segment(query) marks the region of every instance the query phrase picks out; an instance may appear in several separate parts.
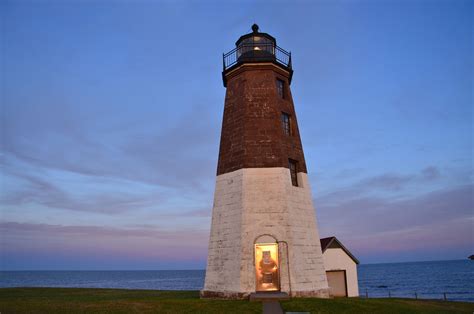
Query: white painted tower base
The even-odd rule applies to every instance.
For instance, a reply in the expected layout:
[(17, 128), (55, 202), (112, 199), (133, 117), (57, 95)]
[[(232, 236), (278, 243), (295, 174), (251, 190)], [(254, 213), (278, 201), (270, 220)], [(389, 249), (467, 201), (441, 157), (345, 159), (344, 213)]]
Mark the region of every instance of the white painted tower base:
[(255, 243), (273, 238), (278, 242), (279, 254), (280, 287), (282, 292), (286, 292), (293, 297), (328, 297), (328, 287), (313, 204), (307, 174), (302, 172), (298, 173), (298, 186), (292, 186), (289, 168), (246, 168), (217, 176), (207, 266), (204, 289), (200, 292), (203, 297), (244, 298), (256, 291), (256, 283), (254, 249)]

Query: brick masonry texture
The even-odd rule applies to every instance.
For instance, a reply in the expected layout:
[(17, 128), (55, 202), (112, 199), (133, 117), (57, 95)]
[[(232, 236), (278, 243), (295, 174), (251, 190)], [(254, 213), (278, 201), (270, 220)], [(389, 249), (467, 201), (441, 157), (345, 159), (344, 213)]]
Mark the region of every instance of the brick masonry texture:
[(301, 186), (296, 187), (292, 185), (289, 170), (283, 167), (274, 168), (256, 168), (242, 169), (217, 176), (209, 248), (204, 290), (200, 293), (204, 297), (245, 298), (256, 289), (254, 257), (254, 246), (263, 235), (270, 235), (279, 242), (280, 270), (281, 291), (286, 292), (295, 297), (328, 297), (328, 287), (315, 216), (307, 174), (302, 172), (297, 174)]
[[(307, 172), (294, 106), (288, 82), (288, 72), (273, 64), (258, 64), (245, 64), (227, 74), (227, 85), (217, 172), (218, 175), (244, 168), (288, 167), (288, 159), (298, 160), (298, 172)], [(285, 135), (281, 121), (282, 111), (291, 116), (292, 136)], [(279, 96), (276, 83), (278, 78), (285, 82), (284, 100)]]

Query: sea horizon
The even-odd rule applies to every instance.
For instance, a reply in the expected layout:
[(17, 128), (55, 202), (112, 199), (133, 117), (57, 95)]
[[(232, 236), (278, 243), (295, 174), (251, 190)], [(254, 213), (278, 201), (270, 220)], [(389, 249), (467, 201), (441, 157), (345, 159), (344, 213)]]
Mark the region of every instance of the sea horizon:
[[(178, 271), (182, 270), (191, 271), (205, 271), (205, 268), (174, 268), (172, 269), (6, 269), (0, 270), (0, 272), (5, 272), (26, 271)], [(456, 259), (434, 260), (408, 261), (386, 262), (378, 262), (360, 263), (359, 265), (369, 265), (390, 264), (397, 264), (414, 263), (437, 262), (462, 261), (467, 260), (471, 260), (467, 257), (464, 259)]]
[[(444, 299), (445, 295), (447, 300), (458, 301), (474, 302), (474, 261), (466, 260), (457, 260), (419, 261), (406, 262), (362, 264), (358, 265), (358, 285), (360, 297), (379, 298), (390, 297), (431, 299)], [(146, 290), (201, 290), (204, 285), (205, 269), (125, 270), (83, 270), (7, 270), (0, 271), (0, 288), (27, 287), (84, 288), (119, 289)]]

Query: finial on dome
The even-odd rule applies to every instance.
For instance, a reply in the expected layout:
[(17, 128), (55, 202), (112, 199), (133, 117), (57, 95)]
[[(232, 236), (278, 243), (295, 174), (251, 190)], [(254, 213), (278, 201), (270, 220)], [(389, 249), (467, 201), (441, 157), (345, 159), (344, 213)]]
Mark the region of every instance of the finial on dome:
[(259, 27), (258, 25), (254, 23), (252, 26), (252, 29), (254, 33), (258, 33)]

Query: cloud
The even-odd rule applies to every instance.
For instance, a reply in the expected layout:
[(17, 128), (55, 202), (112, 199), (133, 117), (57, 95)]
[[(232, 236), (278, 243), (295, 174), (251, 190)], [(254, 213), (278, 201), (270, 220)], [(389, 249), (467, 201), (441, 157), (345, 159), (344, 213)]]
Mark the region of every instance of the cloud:
[(367, 189), (374, 188), (382, 189), (387, 190), (393, 190), (397, 191), (402, 189), (405, 185), (413, 180), (415, 176), (409, 175), (404, 176), (393, 174), (384, 174), (382, 175), (373, 177), (363, 180), (358, 183), (360, 187), (367, 188)]
[(177, 187), (183, 187), (190, 186), (194, 188), (199, 188), (210, 179), (214, 179), (217, 164), (218, 140), (218, 129), (214, 127), (208, 112), (200, 107), (195, 107), (192, 111), (182, 117), (178, 123), (171, 128), (153, 135), (143, 134), (129, 138), (120, 148), (122, 154), (135, 161), (134, 173), (149, 182), (155, 182), (161, 185)]
[(422, 170), (422, 176), (427, 180), (434, 180), (439, 178), (440, 176), (440, 171), (435, 167), (431, 166)]
[[(57, 209), (112, 214), (153, 207), (163, 209), (168, 204), (174, 208), (181, 208), (178, 212), (197, 217), (209, 215), (204, 213), (189, 213), (190, 208), (205, 208), (206, 204), (211, 206), (218, 152), (218, 119), (212, 118), (208, 107), (199, 105), (190, 106), (188, 111), (179, 115), (177, 119), (165, 121), (157, 128), (155, 123), (129, 130), (122, 136), (121, 132), (110, 126), (116, 134), (97, 132), (97, 138), (92, 130), (100, 128), (89, 124), (89, 120), (76, 120), (71, 117), (78, 112), (57, 106), (49, 105), (56, 109), (43, 120), (34, 118), (33, 112), (41, 117), (45, 114), (38, 108), (16, 114), (9, 114), (8, 124), (3, 126), (7, 135), (1, 145), (1, 163), (4, 188), (0, 193), (0, 203), (4, 205), (21, 206), (28, 204), (37, 204)], [(176, 203), (177, 198), (181, 199), (182, 206)]]
[(166, 229), (154, 225), (121, 227), (109, 227), (90, 225), (73, 225), (2, 222), (0, 226), (2, 257), (0, 261), (2, 269), (50, 269), (55, 266), (61, 269), (132, 269), (159, 269), (164, 267), (170, 269), (197, 268), (204, 268), (209, 236), (208, 231), (191, 228), (181, 229), (182, 228)]
[(450, 247), (469, 247), (474, 248), (474, 241), (472, 228), (474, 220), (473, 184), (447, 189), (442, 189), (406, 199), (391, 199), (362, 196), (357, 198), (351, 190), (338, 193), (339, 201), (334, 203), (334, 195), (314, 199), (318, 212), (318, 218), (322, 236), (335, 235), (342, 238), (352, 248), (361, 253), (367, 254), (389, 250), (401, 250), (437, 248), (441, 250)]
[(182, 232), (178, 230), (164, 230), (158, 226), (148, 225), (137, 228), (119, 228), (99, 226), (81, 225), (76, 226), (72, 225), (63, 225), (41, 224), (28, 223), (6, 222), (0, 222), (0, 229), (4, 235), (13, 236), (11, 235), (28, 234), (44, 237), (88, 237), (92, 238), (101, 237), (110, 237), (115, 238), (130, 237), (159, 239), (165, 241), (171, 240), (176, 241), (189, 240), (196, 236), (200, 237), (208, 233), (191, 229), (186, 232)]
[[(450, 220), (472, 217), (474, 214), (472, 209), (473, 201), (472, 197), (473, 193), (473, 185), (468, 185), (450, 189), (436, 191), (412, 198), (406, 199), (396, 199), (392, 200), (388, 199), (365, 197), (354, 199), (351, 193), (346, 200), (341, 192), (341, 202), (337, 204), (331, 202), (326, 202), (325, 197), (315, 199), (315, 203), (318, 208), (319, 215), (327, 218), (332, 217), (334, 222), (346, 225), (350, 224), (351, 228), (346, 229), (355, 232), (366, 232), (400, 230), (402, 228), (409, 228), (415, 226), (421, 226), (437, 222), (442, 222), (449, 223)], [(344, 220), (335, 218), (345, 216)]]
[[(21, 187), (13, 190), (7, 193), (0, 193), (0, 204), (21, 206), (27, 204), (40, 204), (49, 207), (59, 209), (65, 209), (75, 211), (104, 213), (111, 214), (119, 214), (127, 211), (140, 209), (160, 202), (163, 198), (162, 194), (155, 191), (147, 193), (126, 193), (122, 191), (110, 192), (104, 192), (96, 191), (90, 192), (85, 195), (75, 195), (56, 184), (45, 179), (39, 178), (38, 176), (26, 174), (20, 171), (10, 171), (9, 174), (14, 175), (16, 179), (22, 179)], [(79, 192), (87, 191), (86, 186), (83, 186), (84, 191)]]
[(155, 121), (147, 115), (144, 124), (133, 127), (127, 124), (126, 134), (120, 129), (124, 126), (108, 121), (105, 133), (104, 126), (91, 125), (90, 119), (79, 120), (77, 111), (69, 106), (62, 107), (48, 104), (48, 108), (54, 108), (49, 115), (34, 106), (20, 113), (10, 107), (5, 111), (6, 123), (3, 127), (4, 135), (0, 147), (3, 154), (8, 157), (17, 159), (40, 168), (60, 170), (88, 176), (105, 177), (134, 181), (167, 187), (186, 189), (208, 189), (208, 185), (214, 178), (218, 148), (219, 122), (211, 112), (209, 106), (199, 105), (191, 106), (177, 118), (167, 120), (166, 116), (158, 115), (161, 121)]
[(110, 252), (119, 252), (125, 254), (134, 252), (141, 255), (168, 256), (179, 250), (190, 250), (199, 255), (205, 255), (208, 237), (208, 231), (189, 228), (185, 230), (177, 229), (164, 229), (157, 226), (127, 227), (120, 228), (88, 225), (61, 225), (6, 222), (1, 222), (0, 227), (0, 232), (3, 236), (2, 244), (4, 250), (15, 251), (20, 248), (41, 247), (49, 251), (53, 250), (63, 250), (67, 247), (75, 247), (87, 250), (92, 250), (99, 254)]
[(211, 213), (212, 213), (211, 207), (208, 208), (195, 210), (194, 210), (184, 213), (183, 212), (183, 216), (203, 217), (211, 217)]
[[(385, 173), (371, 177), (363, 178), (351, 183), (344, 187), (338, 189), (332, 190), (325, 194), (317, 197), (325, 203), (339, 203), (344, 202), (350, 199), (357, 201), (365, 196), (372, 196), (371, 202), (377, 202), (377, 199), (373, 197), (383, 195), (383, 199), (397, 197), (404, 191), (408, 189), (415, 190), (429, 182), (434, 182), (441, 178), (440, 172), (437, 167), (430, 166), (423, 169), (418, 173), (410, 174)], [(341, 180), (345, 179), (339, 176), (346, 171), (342, 171), (334, 177), (336, 179)], [(348, 176), (353, 177), (352, 174)]]
[(417, 174), (402, 175), (398, 174), (390, 173), (386, 173), (381, 175), (368, 178), (361, 180), (356, 184), (361, 188), (371, 189), (373, 188), (380, 189), (397, 191), (401, 190), (411, 183), (421, 183), (427, 181), (433, 181), (440, 178), (440, 172), (438, 168), (433, 166), (430, 166), (423, 169)]

